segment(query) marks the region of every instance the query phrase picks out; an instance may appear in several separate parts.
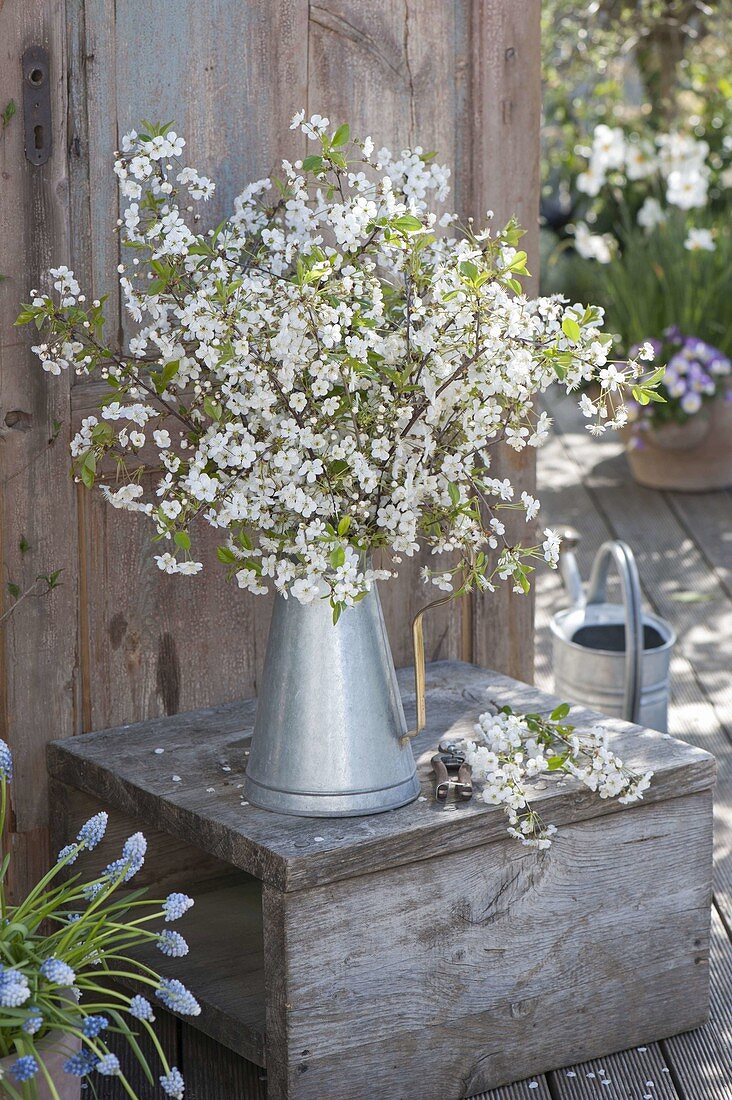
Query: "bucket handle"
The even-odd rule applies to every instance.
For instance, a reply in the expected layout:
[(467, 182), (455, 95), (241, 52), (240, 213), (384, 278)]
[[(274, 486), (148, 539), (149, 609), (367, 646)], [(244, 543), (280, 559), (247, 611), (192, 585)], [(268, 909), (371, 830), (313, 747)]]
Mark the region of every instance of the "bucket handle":
[(641, 594), (638, 570), (632, 550), (624, 541), (610, 540), (602, 545), (595, 559), (588, 587), (587, 606), (606, 602), (606, 589), (610, 564), (614, 562), (620, 579), (625, 615), (626, 646), (625, 651), (625, 682), (623, 716), (628, 721), (637, 723), (639, 719), (642, 682), (642, 663), (644, 648)]

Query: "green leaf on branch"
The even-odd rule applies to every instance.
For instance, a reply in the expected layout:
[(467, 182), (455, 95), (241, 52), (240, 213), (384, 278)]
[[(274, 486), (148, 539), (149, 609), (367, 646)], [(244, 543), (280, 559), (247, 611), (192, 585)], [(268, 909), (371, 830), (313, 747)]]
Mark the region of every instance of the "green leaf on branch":
[(345, 551), (342, 545), (338, 545), (330, 554), (330, 563), (333, 568), (337, 568), (343, 565), (345, 561)]
[(214, 398), (208, 396), (203, 399), (203, 408), (207, 415), (213, 420), (217, 421), (221, 419), (223, 410), (222, 407)]
[(96, 455), (93, 450), (89, 450), (84, 454), (79, 465), (79, 475), (85, 487), (89, 488), (93, 487), (95, 481), (96, 465)]
[(576, 342), (580, 339), (581, 331), (579, 324), (575, 319), (569, 317), (565, 317), (562, 322), (562, 331), (567, 338), (573, 342)]
[(185, 551), (191, 550), (191, 541), (189, 536), (186, 532), (178, 531), (173, 536), (176, 546)]
[(235, 564), (238, 560), (236, 556), (230, 547), (222, 545), (218, 546), (216, 551), (218, 560), (224, 564)]
[(550, 721), (557, 722), (561, 721), (569, 715), (571, 709), (569, 703), (562, 703), (553, 710), (550, 715)]
[(391, 223), (393, 227), (402, 232), (417, 232), (423, 228), (422, 222), (417, 218), (412, 215), (406, 214), (400, 216)]
[(332, 147), (341, 147), (347, 144), (350, 139), (350, 129), (349, 124), (345, 123), (338, 127), (338, 128), (333, 136), (331, 143)]
[(479, 272), (479, 268), (471, 261), (467, 260), (460, 263), (459, 270), (461, 275), (465, 278), (473, 282), (478, 278)]
[(180, 360), (175, 360), (165, 364), (160, 372), (154, 380), (155, 387), (158, 394), (162, 394), (179, 371), (180, 364)]
[(303, 162), (303, 170), (307, 172), (312, 172), (317, 173), (322, 171), (324, 163), (322, 155), (312, 155), (305, 158)]
[(344, 516), (339, 520), (337, 531), (339, 536), (344, 537), (347, 533), (350, 528), (351, 524), (351, 516)]

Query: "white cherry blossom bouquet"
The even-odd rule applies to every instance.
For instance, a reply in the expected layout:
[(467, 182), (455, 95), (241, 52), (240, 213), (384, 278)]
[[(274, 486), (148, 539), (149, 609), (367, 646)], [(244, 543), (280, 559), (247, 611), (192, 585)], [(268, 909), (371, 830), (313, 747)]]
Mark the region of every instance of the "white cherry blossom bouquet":
[[(183, 1100), (185, 1082), (178, 1068), (170, 1065), (153, 1026), (155, 1015), (151, 997), (166, 1008), (182, 1015), (199, 1015), (201, 1008), (195, 998), (178, 979), (163, 976), (135, 955), (135, 948), (154, 946), (164, 955), (175, 959), (188, 953), (188, 942), (168, 924), (180, 918), (195, 903), (186, 894), (172, 893), (160, 901), (143, 898), (144, 891), (126, 888), (143, 866), (147, 845), (141, 832), (126, 839), (120, 854), (99, 873), (84, 877), (76, 872), (77, 860), (103, 842), (108, 815), (100, 811), (82, 826), (75, 840), (63, 848), (52, 867), (16, 906), (7, 897), (6, 878), (11, 857), (5, 855), (0, 870), (0, 1095), (17, 1100), (34, 1100), (39, 1091), (57, 1100), (61, 1086), (59, 1075), (86, 1081), (95, 1095), (94, 1081), (102, 1077), (117, 1077), (126, 1094), (134, 1100), (138, 1095), (127, 1080), (118, 1053), (125, 1047), (139, 1062), (150, 1088), (172, 1100)], [(0, 739), (0, 835), (4, 835), (8, 785), (12, 778), (13, 762), (8, 745)], [(156, 1076), (137, 1040), (141, 1035), (150, 1041), (160, 1063)], [(121, 978), (141, 991), (125, 993), (113, 983)], [(55, 1077), (48, 1065), (60, 1067)]]
[[(291, 123), (311, 152), (301, 160), (283, 161), (281, 177), (252, 182), (235, 201), (233, 213), (214, 229), (200, 231), (198, 206), (211, 196), (215, 184), (181, 161), (185, 141), (166, 126), (146, 126), (125, 136), (114, 167), (126, 206), (119, 227), (130, 258), (119, 269), (123, 300), (137, 331), (120, 347), (104, 334), (104, 298), (88, 303), (72, 272), (62, 266), (51, 271), (55, 293), (36, 293), (17, 321), (35, 323), (43, 335), (35, 349), (46, 371), (101, 375), (109, 385), (98, 415), (86, 418), (71, 445), (76, 475), (88, 488), (98, 481), (111, 506), (147, 515), (162, 549), (156, 561), (165, 572), (192, 574), (203, 568), (193, 549), (199, 517), (222, 533), (217, 556), (242, 589), (259, 594), (270, 588), (306, 603), (326, 593), (337, 615), (422, 547), (452, 562), (425, 572), (443, 590), (491, 589), (499, 578), (526, 592), (535, 559), (557, 563), (558, 539), (547, 530), (543, 544), (521, 546), (508, 541), (499, 509), (517, 508), (533, 519), (539, 503), (491, 472), (492, 455), (501, 441), (518, 451), (546, 439), (550, 419), (534, 407), (535, 395), (558, 382), (571, 392), (593, 379), (601, 384), (596, 406), (602, 425), (608, 422), (603, 380), (611, 378), (613, 390), (644, 390), (640, 367), (634, 361), (608, 374), (608, 337), (602, 333), (602, 309), (567, 304), (561, 297), (527, 299), (518, 278), (528, 275), (516, 223), (496, 233), (444, 212), (450, 172), (420, 147), (394, 155), (317, 115), (306, 121), (301, 111)], [(381, 551), (381, 568), (371, 565), (375, 551)], [(622, 403), (611, 422), (624, 422)]]

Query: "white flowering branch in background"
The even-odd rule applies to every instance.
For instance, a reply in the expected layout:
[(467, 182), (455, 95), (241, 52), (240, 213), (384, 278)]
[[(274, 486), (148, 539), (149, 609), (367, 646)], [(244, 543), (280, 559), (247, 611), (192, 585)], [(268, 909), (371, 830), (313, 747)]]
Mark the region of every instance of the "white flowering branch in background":
[(608, 732), (600, 725), (581, 733), (564, 722), (570, 711), (569, 704), (561, 704), (547, 718), (537, 714), (515, 714), (510, 707), (504, 706), (495, 714), (488, 712), (480, 715), (474, 728), (476, 739), (463, 742), (464, 756), (472, 768), (474, 778), (486, 782), (479, 797), (488, 804), (503, 806), (508, 818), (508, 833), (529, 847), (548, 848), (557, 829), (553, 824), (547, 824), (531, 804), (531, 783), (543, 774), (560, 772), (573, 776), (603, 799), (616, 798), (624, 805), (640, 800), (650, 784), (652, 772), (636, 773), (608, 748)]
[[(601, 385), (595, 408), (600, 428), (625, 422), (622, 399), (609, 416), (606, 395), (642, 385), (637, 361), (618, 367), (608, 364), (609, 337), (601, 333), (602, 310), (550, 298), (527, 299), (518, 278), (528, 274), (516, 222), (495, 233), (442, 212), (450, 172), (419, 147), (394, 155), (315, 114), (308, 122), (301, 111), (292, 121), (313, 151), (301, 161), (283, 162), (281, 178), (252, 182), (236, 200), (233, 213), (215, 229), (199, 232), (196, 205), (212, 195), (214, 183), (180, 161), (185, 142), (165, 125), (127, 134), (114, 168), (126, 206), (119, 228), (130, 259), (119, 268), (123, 299), (137, 330), (125, 346), (114, 346), (104, 334), (104, 298), (88, 304), (72, 272), (62, 266), (51, 271), (55, 294), (37, 293), (17, 321), (35, 323), (43, 336), (35, 348), (45, 370), (100, 374), (110, 386), (98, 416), (87, 417), (71, 446), (77, 478), (90, 488), (97, 480), (111, 506), (147, 515), (162, 549), (156, 561), (165, 572), (194, 574), (203, 567), (192, 551), (198, 518), (222, 532), (218, 557), (242, 588), (258, 594), (272, 587), (305, 603), (327, 594), (336, 616), (423, 547), (458, 564), (426, 570), (426, 578), (447, 591), (490, 590), (503, 578), (525, 593), (536, 559), (556, 564), (559, 540), (549, 531), (538, 545), (509, 544), (499, 511), (517, 507), (533, 518), (539, 502), (491, 473), (492, 451), (500, 441), (517, 450), (542, 444), (551, 422), (534, 408), (534, 396), (558, 382), (571, 392), (593, 379)], [(373, 551), (382, 551), (385, 568), (371, 568)]]

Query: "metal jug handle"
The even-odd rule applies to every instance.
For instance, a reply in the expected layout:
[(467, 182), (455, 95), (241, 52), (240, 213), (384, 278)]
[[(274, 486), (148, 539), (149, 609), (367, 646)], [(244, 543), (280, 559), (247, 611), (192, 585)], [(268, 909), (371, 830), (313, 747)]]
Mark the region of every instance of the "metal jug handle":
[(587, 592), (587, 606), (606, 602), (606, 589), (610, 564), (614, 561), (620, 578), (626, 621), (624, 720), (637, 723), (639, 719), (642, 678), (642, 664), (644, 647), (641, 594), (638, 570), (632, 550), (625, 542), (612, 540), (604, 543), (599, 550), (594, 562)]

